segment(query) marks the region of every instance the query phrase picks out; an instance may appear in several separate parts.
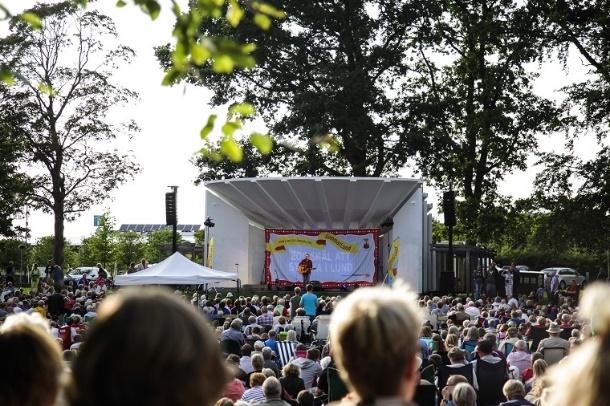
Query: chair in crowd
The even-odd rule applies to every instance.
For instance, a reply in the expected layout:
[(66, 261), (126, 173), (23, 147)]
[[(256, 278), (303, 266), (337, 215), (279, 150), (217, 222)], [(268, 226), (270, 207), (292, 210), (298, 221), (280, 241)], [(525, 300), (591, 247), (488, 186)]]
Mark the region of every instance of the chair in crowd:
[(330, 321), (331, 317), (330, 315), (321, 315), (317, 317), (317, 328), (315, 338), (317, 340), (327, 340), (328, 338)]
[(505, 400), (502, 389), (507, 379), (507, 366), (506, 361), (502, 359), (499, 363), (490, 363), (480, 359), (476, 363), (476, 374), (478, 385), (478, 395), (477, 406), (487, 406), (496, 405)]
[(458, 368), (453, 368), (446, 365), (440, 366), (438, 373), (438, 388), (441, 389), (445, 387), (448, 380), (450, 376), (455, 375), (461, 375), (465, 377), (472, 386), (473, 382), (473, 369), (471, 364), (467, 364)]
[(432, 405), (437, 405), (439, 401), (437, 397), (438, 395), (438, 391), (435, 385), (431, 383), (426, 380), (422, 380), (418, 386), (416, 387), (416, 391), (413, 399), (414, 403), (421, 406)]
[(464, 341), (463, 344), (463, 348), (469, 355), (470, 353), (468, 360), (470, 361), (474, 359), (474, 355), (477, 344), (477, 342), (475, 341)]
[(544, 339), (549, 337), (549, 336), (548, 332), (543, 328), (539, 328), (535, 327), (531, 329), (531, 345), (530, 347), (532, 352), (538, 351), (537, 350), (538, 346), (540, 342)]
[(295, 348), (296, 346), (294, 342), (284, 341), (278, 341), (278, 349), (279, 353), (278, 355), (281, 365), (286, 365), (295, 354)]
[(240, 343), (234, 340), (225, 339), (220, 342), (221, 348), (222, 351), (227, 354), (232, 354), (241, 355), (241, 348)]
[(421, 378), (433, 384), (436, 382), (434, 381), (435, 375), (435, 368), (434, 364), (431, 363), (421, 370), (420, 374)]
[(549, 366), (557, 363), (563, 359), (567, 354), (566, 349), (561, 347), (552, 348), (548, 348), (544, 347), (541, 351), (543, 358)]

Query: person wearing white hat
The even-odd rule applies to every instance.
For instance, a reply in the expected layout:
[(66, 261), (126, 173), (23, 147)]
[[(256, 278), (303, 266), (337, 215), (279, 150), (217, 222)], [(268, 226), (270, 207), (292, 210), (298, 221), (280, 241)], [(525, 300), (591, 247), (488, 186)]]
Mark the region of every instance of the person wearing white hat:
[(537, 351), (544, 354), (544, 349), (564, 349), (564, 355), (567, 355), (570, 347), (570, 343), (566, 340), (560, 337), (561, 329), (558, 323), (551, 323), (548, 329), (546, 330), (549, 334), (549, 338), (541, 340), (538, 346)]

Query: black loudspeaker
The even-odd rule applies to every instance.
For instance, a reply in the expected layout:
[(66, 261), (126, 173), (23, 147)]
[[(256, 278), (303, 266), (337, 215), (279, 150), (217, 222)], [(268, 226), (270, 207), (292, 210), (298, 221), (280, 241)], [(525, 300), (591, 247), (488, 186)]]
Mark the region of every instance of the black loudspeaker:
[(313, 290), (314, 291), (322, 291), (322, 285), (320, 281), (310, 281), (311, 286), (312, 284)]
[(439, 289), (442, 294), (450, 293), (454, 293), (455, 289), (455, 278), (453, 273), (451, 272), (441, 272), (440, 274)]
[(455, 191), (448, 191), (443, 193), (443, 201), (444, 223), (447, 226), (456, 226), (455, 203)]
[(166, 220), (166, 225), (177, 225), (177, 211), (176, 192), (168, 192), (165, 196)]

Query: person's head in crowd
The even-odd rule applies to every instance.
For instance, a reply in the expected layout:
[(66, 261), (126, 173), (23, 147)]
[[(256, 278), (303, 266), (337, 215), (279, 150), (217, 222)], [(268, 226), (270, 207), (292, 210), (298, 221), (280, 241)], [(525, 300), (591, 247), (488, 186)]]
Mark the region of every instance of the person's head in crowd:
[(216, 402), (214, 406), (234, 406), (234, 403), (230, 398), (224, 397), (222, 398), (221, 398)]
[(271, 360), (273, 355), (273, 351), (271, 348), (267, 347), (265, 347), (264, 349), (263, 347), (262, 353), (264, 360)]
[(518, 351), (526, 352), (527, 350), (527, 343), (523, 340), (517, 340), (514, 345), (514, 349)]
[(270, 340), (275, 340), (277, 335), (277, 334), (275, 330), (271, 330), (268, 332), (268, 336)]
[(420, 337), (429, 338), (433, 337), (432, 336), (432, 330), (430, 326), (426, 325), (423, 325), (420, 331)]
[(394, 288), (380, 287), (358, 289), (341, 301), (333, 313), (330, 326), (330, 334), (333, 357), (338, 365), (344, 380), (355, 394), (365, 401), (380, 397), (399, 397), (408, 401), (412, 399), (419, 380), (418, 370), (420, 362), (416, 355), (419, 351), (418, 340), (418, 328), (421, 324), (421, 319), (413, 294), (397, 284)]
[(255, 353), (256, 352), (262, 352), (262, 350), (265, 346), (264, 342), (260, 340), (256, 340), (258, 341), (255, 341), (254, 345), (253, 345)]
[(610, 285), (602, 283), (596, 283), (587, 287), (584, 292), (580, 306), (579, 317), (583, 320), (590, 320), (591, 329), (595, 334), (594, 338), (587, 340), (571, 353), (569, 357), (565, 358), (557, 368), (552, 368), (548, 373), (552, 386), (549, 391), (549, 404), (554, 406), (577, 405), (610, 405), (610, 390), (607, 383), (610, 382), (610, 307), (607, 302), (610, 295)]
[(533, 375), (536, 379), (544, 375), (548, 367), (548, 366), (547, 362), (543, 359), (537, 359), (532, 365)]
[(429, 363), (434, 365), (436, 369), (440, 368), (443, 364), (443, 360), (441, 356), (437, 353), (434, 353), (430, 355), (428, 359)]
[(231, 328), (236, 330), (241, 331), (241, 330), (243, 323), (241, 319), (237, 318), (236, 318), (231, 321), (230, 326)]
[(493, 345), (490, 341), (486, 340), (482, 340), (478, 342), (476, 347), (476, 351), (480, 358), (481, 357), (491, 354), (493, 351)]
[(300, 295), (301, 293), (301, 288), (299, 287), (295, 287), (294, 290), (295, 295)]
[(319, 349), (315, 348), (312, 348), (307, 350), (307, 359), (314, 361), (318, 361), (320, 357), (320, 353)]
[(454, 347), (449, 350), (448, 355), (449, 360), (451, 364), (464, 364), (466, 359), (465, 358), (465, 351), (464, 351), (458, 347)]
[(477, 395), (473, 387), (468, 383), (461, 382), (457, 384), (454, 388), (452, 392), (452, 401), (455, 406), (475, 406), (477, 398)]
[(264, 364), (264, 358), (262, 354), (263, 353), (254, 353), (251, 357), (251, 364), (254, 370), (259, 372), (263, 370)]
[(314, 406), (314, 395), (309, 391), (305, 390), (301, 390), (298, 394), (296, 399), (299, 406)]
[(544, 357), (542, 353), (537, 351), (532, 353), (532, 362), (533, 364), (536, 360), (543, 359), (544, 359)]
[(526, 393), (524, 386), (521, 381), (514, 379), (509, 379), (503, 386), (502, 390), (504, 395), (508, 401), (525, 398), (524, 397)]
[(69, 392), (70, 405), (75, 406), (94, 406), (144, 404), (153, 406), (170, 405), (194, 405), (205, 406), (212, 405), (219, 397), (225, 384), (229, 379), (229, 374), (221, 357), (221, 350), (209, 326), (196, 310), (177, 297), (159, 289), (138, 289), (122, 291), (107, 298), (100, 307), (96, 321), (87, 336), (87, 341), (82, 345), (74, 366), (73, 382)]
[(277, 400), (281, 398), (282, 391), (282, 387), (280, 382), (275, 376), (270, 376), (264, 381), (263, 386), (263, 391), (264, 395), (267, 400)]
[(307, 293), (311, 293), (313, 290), (313, 285), (309, 284), (306, 287), (306, 289)]
[(293, 342), (297, 341), (297, 335), (295, 330), (289, 330), (287, 333), (286, 337), (286, 341), (291, 342)]
[(251, 324), (256, 324), (256, 316), (250, 316), (248, 319), (248, 323)]
[(448, 352), (452, 348), (457, 346), (459, 342), (458, 336), (454, 334), (447, 334), (447, 337), (445, 337), (445, 348)]
[(294, 377), (300, 377), (301, 371), (299, 366), (293, 363), (288, 363), (283, 367), (282, 371), (282, 375), (285, 377), (293, 376)]
[(240, 358), (238, 355), (234, 354), (229, 354), (226, 359), (227, 364), (231, 364), (238, 367), (240, 366)]
[(518, 331), (516, 327), (510, 327), (507, 329), (507, 333), (508, 337), (512, 338), (516, 338), (517, 336)]
[(244, 344), (241, 348), (241, 355), (244, 356), (248, 357), (251, 356), (252, 350), (252, 346), (249, 344)]
[(306, 316), (306, 310), (305, 312), (304, 308), (298, 308), (296, 311), (297, 316)]
[(479, 337), (478, 332), (478, 328), (475, 326), (471, 326), (473, 327), (469, 327), (466, 331), (465, 340), (468, 341), (477, 341)]
[(255, 388), (254, 387), (263, 385), (264, 381), (266, 380), (266, 376), (261, 372), (255, 372), (250, 375), (249, 384), (251, 388)]
[(3, 365), (0, 369), (0, 405), (7, 406), (45, 406), (54, 404), (60, 389), (63, 369), (61, 349), (51, 335), (47, 324), (38, 313), (30, 314), (21, 313), (17, 315), (10, 315), (0, 327), (0, 351)]
[(560, 335), (561, 331), (560, 325), (554, 322), (552, 324), (551, 322), (547, 331), (550, 337), (557, 337)]
[(261, 372), (267, 378), (272, 377), (276, 377), (276, 375), (274, 371), (270, 368), (263, 368)]

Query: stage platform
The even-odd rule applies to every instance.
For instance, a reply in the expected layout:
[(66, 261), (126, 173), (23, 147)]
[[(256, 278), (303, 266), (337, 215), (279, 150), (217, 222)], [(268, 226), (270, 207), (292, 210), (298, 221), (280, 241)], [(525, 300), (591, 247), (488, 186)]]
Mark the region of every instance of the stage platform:
[[(283, 296), (288, 293), (293, 294), (293, 288), (289, 289), (271, 287), (273, 288), (269, 289), (267, 285), (243, 285), (239, 290), (239, 295), (236, 288), (218, 288), (210, 290), (212, 293), (217, 292), (224, 298), (228, 292), (232, 293), (234, 299), (239, 296), (250, 297), (256, 295), (260, 297), (265, 296), (269, 297), (278, 296)], [(319, 296), (337, 296), (346, 297), (353, 289), (349, 291), (335, 289), (321, 289), (313, 292)]]

